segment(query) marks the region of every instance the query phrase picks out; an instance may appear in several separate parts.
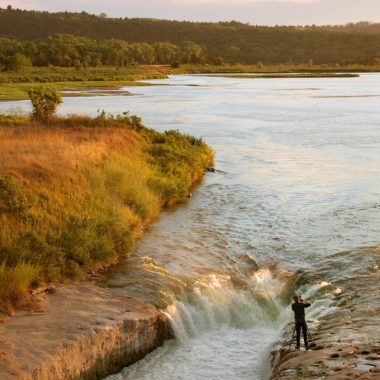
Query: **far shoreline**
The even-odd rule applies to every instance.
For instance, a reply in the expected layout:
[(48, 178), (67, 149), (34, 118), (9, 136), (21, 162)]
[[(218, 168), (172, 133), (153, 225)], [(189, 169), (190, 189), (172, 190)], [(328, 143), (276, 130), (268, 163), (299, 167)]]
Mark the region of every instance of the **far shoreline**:
[[(223, 65), (219, 66), (205, 65), (184, 65), (178, 68), (173, 68), (167, 65), (148, 65), (144, 66), (118, 68), (110, 67), (94, 68), (78, 71), (73, 68), (51, 67), (32, 68), (25, 72), (6, 72), (0, 73), (0, 101), (28, 100), (27, 90), (31, 87), (42, 86), (63, 91), (62, 96), (66, 97), (81, 96), (92, 96), (84, 90), (102, 89), (115, 92), (123, 87), (150, 86), (160, 85), (148, 83), (143, 81), (157, 79), (166, 79), (171, 75), (208, 75), (213, 76), (256, 79), (263, 78), (269, 79), (296, 78), (352, 78), (359, 77), (361, 73), (375, 73), (380, 72), (380, 67), (349, 66), (345, 67), (319, 66), (269, 66), (259, 67), (255, 65)], [(83, 94), (77, 92), (84, 89)]]

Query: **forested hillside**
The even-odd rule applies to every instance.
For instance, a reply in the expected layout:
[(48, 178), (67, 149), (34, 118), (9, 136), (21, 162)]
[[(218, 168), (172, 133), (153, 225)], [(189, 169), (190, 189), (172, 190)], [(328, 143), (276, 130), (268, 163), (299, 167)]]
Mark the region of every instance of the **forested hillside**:
[(60, 66), (82, 66), (116, 65), (123, 66), (135, 63), (164, 64), (176, 61), (183, 63), (197, 63), (288, 64), (357, 64), (372, 65), (380, 63), (380, 24), (359, 23), (342, 26), (273, 27), (253, 26), (236, 22), (202, 23), (146, 19), (110, 18), (83, 13), (56, 13), (16, 10), (9, 8), (0, 10), (0, 64), (5, 68), (17, 64), (17, 60), (24, 64), (30, 63), (36, 66), (44, 66), (50, 64)]

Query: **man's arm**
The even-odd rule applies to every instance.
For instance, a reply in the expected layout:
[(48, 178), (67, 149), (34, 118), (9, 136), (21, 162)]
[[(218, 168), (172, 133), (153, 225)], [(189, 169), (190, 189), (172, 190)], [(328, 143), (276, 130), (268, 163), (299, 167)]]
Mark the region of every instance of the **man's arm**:
[(312, 306), (310, 305), (312, 304), (307, 301), (301, 298), (300, 297), (300, 301), (304, 306), (306, 308)]

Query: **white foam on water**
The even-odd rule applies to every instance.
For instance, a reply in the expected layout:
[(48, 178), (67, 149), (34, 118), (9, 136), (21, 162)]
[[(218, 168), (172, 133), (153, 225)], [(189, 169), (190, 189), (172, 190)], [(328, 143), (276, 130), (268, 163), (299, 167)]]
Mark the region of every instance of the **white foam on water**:
[[(195, 379), (267, 379), (270, 372), (269, 353), (273, 343), (281, 335), (281, 329), (289, 315), (279, 299), (282, 288), (280, 281), (273, 278), (270, 270), (265, 269), (254, 274), (251, 279), (252, 283), (249, 289), (235, 289), (229, 276), (210, 274), (195, 282), (192, 290), (182, 295), (171, 305), (164, 310), (169, 319), (176, 338), (135, 364), (124, 369), (121, 373), (107, 378), (108, 380), (127, 379)], [(251, 294), (257, 295), (256, 300)]]
[(333, 302), (334, 296), (341, 293), (343, 291), (341, 289), (334, 286), (329, 282), (323, 281), (318, 283), (306, 285), (298, 289), (298, 293), (302, 293), (304, 299), (311, 300), (312, 306), (308, 309), (306, 314), (309, 326), (311, 329), (315, 329), (320, 323), (320, 319), (336, 311), (337, 307), (333, 306)]

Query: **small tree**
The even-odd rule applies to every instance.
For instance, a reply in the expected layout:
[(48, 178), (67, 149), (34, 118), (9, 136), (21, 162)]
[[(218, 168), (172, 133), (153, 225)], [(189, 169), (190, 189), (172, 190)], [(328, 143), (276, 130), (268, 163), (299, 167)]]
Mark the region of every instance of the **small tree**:
[(16, 71), (17, 72), (30, 67), (32, 66), (32, 63), (30, 59), (26, 56), (25, 55), (16, 53), (11, 58), (9, 62), (8, 69), (12, 71)]
[(47, 121), (51, 119), (55, 114), (58, 107), (62, 102), (61, 94), (55, 89), (50, 89), (42, 87), (35, 88), (28, 89), (28, 94), (30, 98), (33, 108), (32, 114), (32, 118), (41, 121)]

